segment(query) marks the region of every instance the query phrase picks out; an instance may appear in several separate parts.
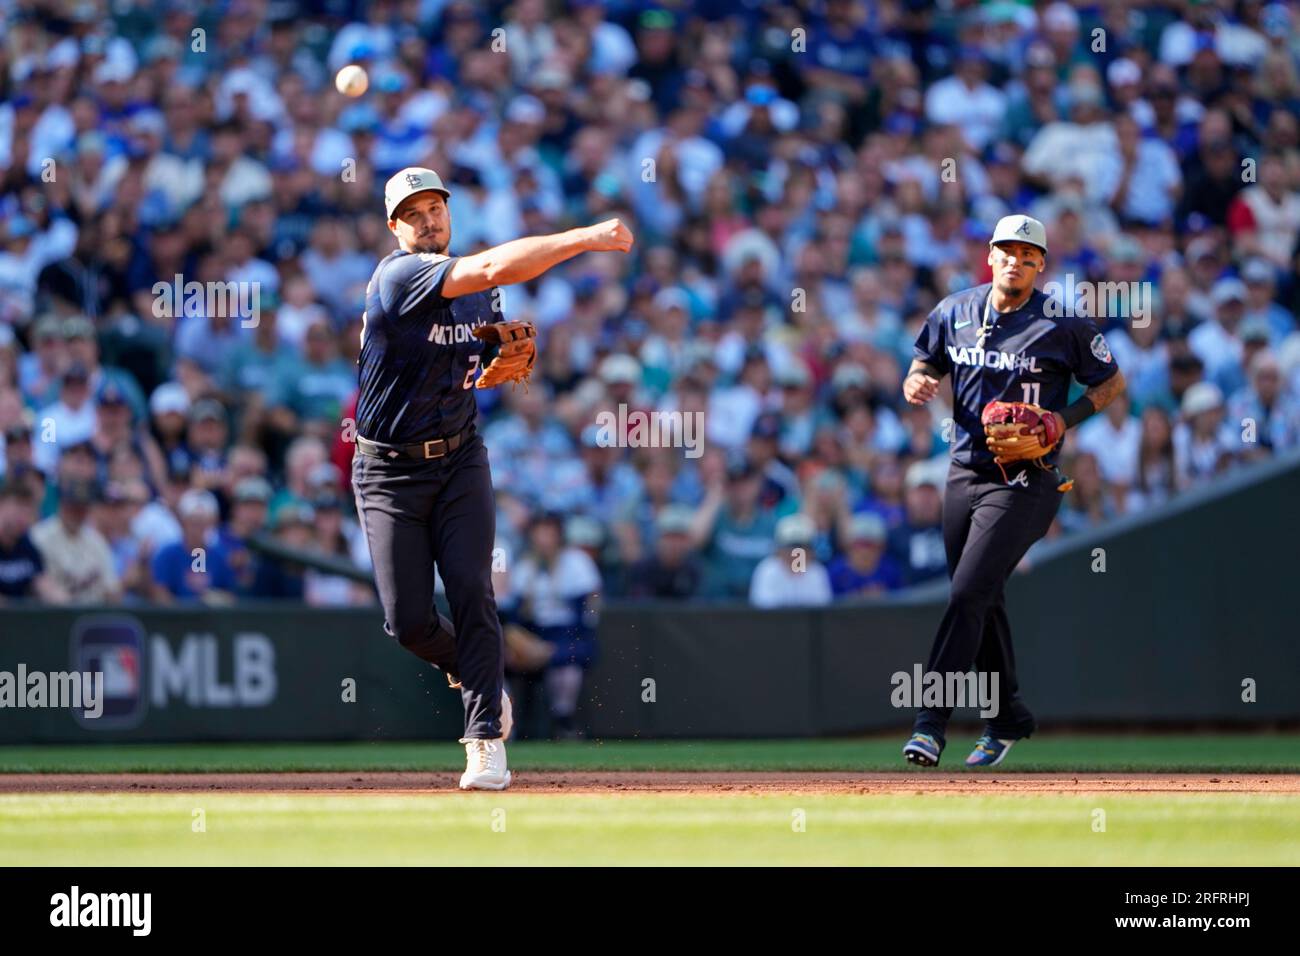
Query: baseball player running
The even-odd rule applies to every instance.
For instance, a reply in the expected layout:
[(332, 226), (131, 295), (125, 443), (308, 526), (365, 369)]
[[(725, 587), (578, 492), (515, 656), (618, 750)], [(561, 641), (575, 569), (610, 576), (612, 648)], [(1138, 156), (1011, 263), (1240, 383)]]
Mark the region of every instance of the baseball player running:
[[(1027, 549), (1047, 532), (1071, 483), (1054, 467), (1063, 433), (1113, 402), (1126, 385), (1103, 336), (1091, 318), (1063, 316), (1033, 284), (1045, 265), (1047, 246), (1044, 224), (1024, 215), (1001, 218), (989, 243), (993, 282), (948, 296), (931, 311), (914, 344), (914, 359), (903, 385), (904, 398), (912, 404), (923, 404), (935, 397), (941, 377), (951, 373), (957, 434), (945, 492), (942, 519), (951, 593), (930, 654), (926, 671), (943, 675), (967, 673), (973, 665), (980, 673), (999, 673), (997, 709), (965, 763), (973, 767), (998, 765), (1016, 740), (1028, 737), (1037, 727), (1019, 692), (1004, 593), (1005, 583)], [(938, 764), (952, 707), (922, 707), (903, 751), (907, 761), (929, 767)], [(1067, 406), (1071, 375), (1087, 387), (1084, 395)]]
[[(372, 559), (387, 632), (405, 649), (443, 671), (462, 696), (467, 767), (459, 782), (460, 789), (504, 790), (510, 782), (504, 742), (510, 731), (510, 703), (504, 692), (503, 638), (490, 577), (495, 533), (495, 507), (487, 452), (475, 426), (477, 406), (472, 389), (528, 380), (535, 358), (535, 330), (530, 323), (504, 321), (494, 308), (493, 287), (530, 280), (585, 251), (630, 251), (633, 234), (617, 219), (556, 234), (518, 239), (473, 255), (451, 256), (450, 194), (435, 171), (412, 166), (397, 173), (385, 185), (385, 210), (399, 248), (379, 262), (368, 285), (358, 365), (357, 447), (351, 481)], [(453, 622), (436, 614), (433, 601), (435, 564), (443, 579)]]

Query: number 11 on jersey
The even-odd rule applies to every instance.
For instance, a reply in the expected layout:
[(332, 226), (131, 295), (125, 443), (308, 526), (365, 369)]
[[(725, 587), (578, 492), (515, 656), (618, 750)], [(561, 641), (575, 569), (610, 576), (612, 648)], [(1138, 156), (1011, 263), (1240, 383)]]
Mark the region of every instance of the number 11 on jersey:
[(1021, 383), (1024, 394), (1023, 401), (1028, 404), (1034, 404), (1036, 405), (1040, 403), (1040, 391), (1041, 383), (1035, 382), (1031, 383)]

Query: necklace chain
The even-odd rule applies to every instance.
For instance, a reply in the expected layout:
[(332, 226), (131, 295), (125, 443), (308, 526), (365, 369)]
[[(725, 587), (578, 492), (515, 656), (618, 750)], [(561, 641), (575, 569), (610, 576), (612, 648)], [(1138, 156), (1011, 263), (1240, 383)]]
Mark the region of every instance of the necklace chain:
[(977, 347), (982, 348), (986, 337), (994, 330), (994, 324), (991, 318), (991, 299), (992, 289), (986, 299), (983, 317), (977, 340)]

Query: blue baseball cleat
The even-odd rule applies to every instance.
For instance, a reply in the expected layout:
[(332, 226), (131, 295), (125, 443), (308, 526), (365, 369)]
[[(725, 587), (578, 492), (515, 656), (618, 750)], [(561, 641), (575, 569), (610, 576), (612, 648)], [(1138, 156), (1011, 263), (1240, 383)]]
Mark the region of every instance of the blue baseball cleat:
[(903, 747), (903, 754), (908, 762), (927, 767), (937, 766), (943, 748), (934, 737), (928, 734), (915, 733)]
[(972, 767), (992, 767), (1000, 763), (1014, 744), (1015, 740), (1001, 740), (985, 734), (978, 739), (974, 749), (966, 759), (966, 765)]

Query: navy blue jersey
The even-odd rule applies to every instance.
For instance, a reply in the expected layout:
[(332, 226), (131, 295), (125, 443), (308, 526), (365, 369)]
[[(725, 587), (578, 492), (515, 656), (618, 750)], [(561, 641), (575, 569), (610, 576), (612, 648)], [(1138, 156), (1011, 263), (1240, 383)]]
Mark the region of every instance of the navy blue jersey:
[(413, 254), (398, 250), (380, 261), (367, 288), (361, 348), (358, 359), (360, 387), (356, 414), (358, 435), (385, 444), (410, 444), (460, 433), (478, 414), (473, 385), (484, 343), (470, 334), (473, 328), (501, 318), (493, 311), (491, 289), (448, 300), (440, 292), (455, 258), (431, 253)]
[[(1119, 370), (1100, 330), (1092, 318), (1047, 313), (1048, 296), (1036, 289), (1018, 310), (1002, 314), (988, 307), (994, 327), (980, 348), (978, 341), (987, 301), (993, 288), (989, 283), (948, 296), (929, 314), (914, 346), (914, 358), (952, 377), (957, 431), (953, 459), (967, 467), (992, 467), (993, 456), (986, 448), (981, 416), (986, 403), (996, 400), (1029, 402), (1059, 413), (1067, 405), (1071, 376), (1090, 387), (1103, 383)], [(1054, 462), (1059, 449), (1043, 460), (1048, 463)]]

